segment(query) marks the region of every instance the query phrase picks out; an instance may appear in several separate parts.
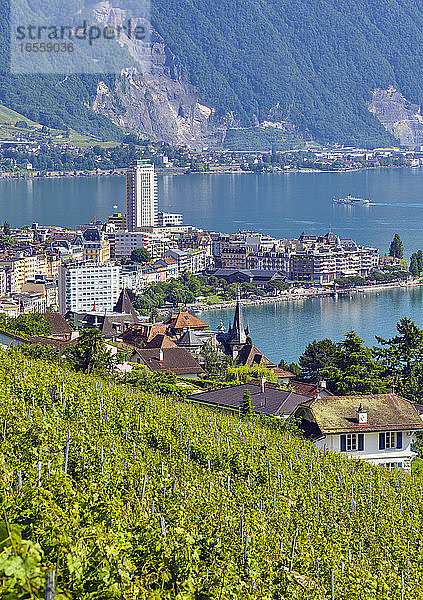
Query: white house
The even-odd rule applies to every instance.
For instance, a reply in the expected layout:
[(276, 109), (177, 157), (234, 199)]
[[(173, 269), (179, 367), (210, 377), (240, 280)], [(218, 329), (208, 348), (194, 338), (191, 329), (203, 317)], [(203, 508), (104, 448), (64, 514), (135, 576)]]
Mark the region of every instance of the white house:
[(423, 429), (423, 422), (415, 406), (410, 402), (394, 394), (382, 394), (378, 395), (317, 397), (299, 405), (294, 414), (301, 422), (301, 426), (305, 434), (314, 441), (318, 447), (345, 454), (351, 458), (359, 458), (390, 469), (410, 470), (411, 460), (415, 456), (414, 445), (416, 432)]

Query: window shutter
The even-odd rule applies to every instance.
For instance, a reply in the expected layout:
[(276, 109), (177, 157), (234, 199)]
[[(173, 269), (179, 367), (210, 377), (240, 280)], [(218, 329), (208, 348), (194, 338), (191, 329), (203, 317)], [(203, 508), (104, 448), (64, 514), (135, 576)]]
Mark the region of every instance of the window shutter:
[(398, 432), (397, 435), (397, 449), (401, 449), (402, 447), (402, 432)]
[(340, 436), (341, 448), (341, 452), (345, 452), (346, 450), (346, 435), (342, 435)]
[(358, 451), (363, 451), (364, 449), (364, 434), (358, 434)]
[(385, 449), (385, 434), (386, 433), (382, 432), (380, 433), (379, 434), (379, 449), (381, 450)]

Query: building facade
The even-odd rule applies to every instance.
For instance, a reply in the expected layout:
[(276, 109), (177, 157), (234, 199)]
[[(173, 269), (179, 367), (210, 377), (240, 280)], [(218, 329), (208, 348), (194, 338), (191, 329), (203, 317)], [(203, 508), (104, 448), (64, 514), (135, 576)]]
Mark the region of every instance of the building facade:
[(166, 213), (162, 211), (158, 211), (158, 215), (157, 224), (158, 227), (168, 227), (181, 226), (183, 223), (183, 215), (174, 213)]
[(300, 420), (303, 431), (320, 448), (326, 448), (332, 452), (341, 453), (350, 458), (366, 460), (376, 465), (384, 466), (389, 469), (399, 469), (410, 470), (411, 461), (416, 455), (415, 442), (417, 433), (423, 429), (423, 422), (415, 406), (411, 402), (392, 393), (375, 395), (318, 397), (301, 404), (294, 413), (295, 417)]
[(126, 179), (127, 227), (129, 231), (136, 231), (141, 227), (153, 227), (157, 225), (158, 202), (157, 191), (157, 178), (153, 164), (146, 160), (137, 160), (128, 168)]
[(106, 310), (111, 311), (118, 300), (121, 290), (121, 267), (109, 264), (72, 264), (62, 265), (59, 270), (59, 312), (65, 315), (68, 311), (81, 312), (95, 310), (102, 311)]

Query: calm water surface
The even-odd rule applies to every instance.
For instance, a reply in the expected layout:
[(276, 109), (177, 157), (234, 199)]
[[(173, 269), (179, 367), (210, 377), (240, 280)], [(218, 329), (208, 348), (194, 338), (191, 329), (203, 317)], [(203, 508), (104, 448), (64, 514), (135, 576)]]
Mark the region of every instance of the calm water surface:
[[(159, 204), (163, 211), (184, 213), (185, 222), (207, 229), (228, 232), (244, 229), (252, 229), (268, 233), (276, 237), (298, 237), (302, 231), (324, 234), (330, 225), (339, 235), (356, 239), (360, 244), (373, 245), (386, 252), (395, 231), (404, 241), (406, 256), (423, 247), (423, 169), (388, 169), (375, 171), (362, 171), (346, 174), (337, 173), (273, 175), (213, 175), (167, 176), (159, 178)], [(402, 316), (409, 315), (423, 328), (422, 289), (369, 293), (364, 297), (299, 301), (294, 303), (244, 308), (256, 345), (275, 361), (282, 357), (289, 361), (298, 358), (308, 341), (325, 337), (338, 340), (352, 327), (371, 344), (375, 333), (388, 337), (394, 332), (395, 324)], [(14, 226), (35, 222), (73, 226), (90, 221), (94, 218), (103, 219), (116, 209), (125, 213), (124, 179), (112, 177), (0, 182), (0, 222), (7, 218)], [(350, 207), (334, 205), (331, 198), (349, 194), (373, 199), (374, 205)], [(211, 311), (202, 316), (215, 327), (222, 317), (226, 324), (233, 312)]]
[[(375, 245), (385, 251), (396, 230), (405, 242), (407, 255), (423, 246), (422, 224), (423, 220), (423, 169), (387, 169), (375, 171), (362, 171), (345, 174), (340, 173), (260, 175), (211, 175), (167, 176), (159, 178), (159, 202), (162, 210), (182, 212), (186, 222), (207, 229), (229, 232), (247, 228), (265, 232), (278, 237), (298, 237), (303, 230), (312, 233), (326, 232), (329, 226), (341, 235), (355, 238), (359, 243)], [(78, 225), (96, 218), (103, 219), (117, 207), (119, 211), (125, 212), (124, 178), (75, 178), (51, 180), (0, 182), (0, 220), (7, 218), (12, 224), (23, 225), (36, 221), (45, 224)], [(349, 193), (373, 199), (374, 207), (334, 205), (331, 198)]]
[[(282, 358), (288, 362), (296, 361), (310, 341), (327, 337), (335, 341), (342, 339), (346, 332), (353, 328), (370, 345), (376, 345), (375, 335), (390, 337), (394, 334), (397, 321), (405, 315), (413, 319), (419, 327), (423, 328), (423, 288), (400, 289), (373, 291), (351, 297), (312, 299), (258, 306), (244, 306), (244, 317), (249, 326), (252, 338), (256, 346), (276, 363)], [(228, 321), (233, 319), (233, 310), (211, 310), (198, 314), (199, 318), (210, 324), (212, 329), (217, 328), (221, 319), (228, 328)]]

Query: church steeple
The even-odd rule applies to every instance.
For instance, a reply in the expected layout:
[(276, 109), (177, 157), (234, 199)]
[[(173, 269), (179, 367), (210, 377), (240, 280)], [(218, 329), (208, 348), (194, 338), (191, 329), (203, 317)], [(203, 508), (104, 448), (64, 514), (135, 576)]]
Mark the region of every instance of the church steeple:
[(237, 302), (233, 323), (225, 337), (225, 344), (230, 350), (233, 358), (237, 357), (240, 351), (246, 343), (247, 337), (247, 331), (244, 320), (243, 311), (239, 290), (238, 289)]
[(239, 289), (238, 288), (237, 302), (236, 307), (233, 324), (231, 332), (232, 334), (231, 338), (232, 343), (236, 343), (242, 345), (244, 345), (246, 341), (246, 332), (245, 328), (243, 312), (240, 295)]

